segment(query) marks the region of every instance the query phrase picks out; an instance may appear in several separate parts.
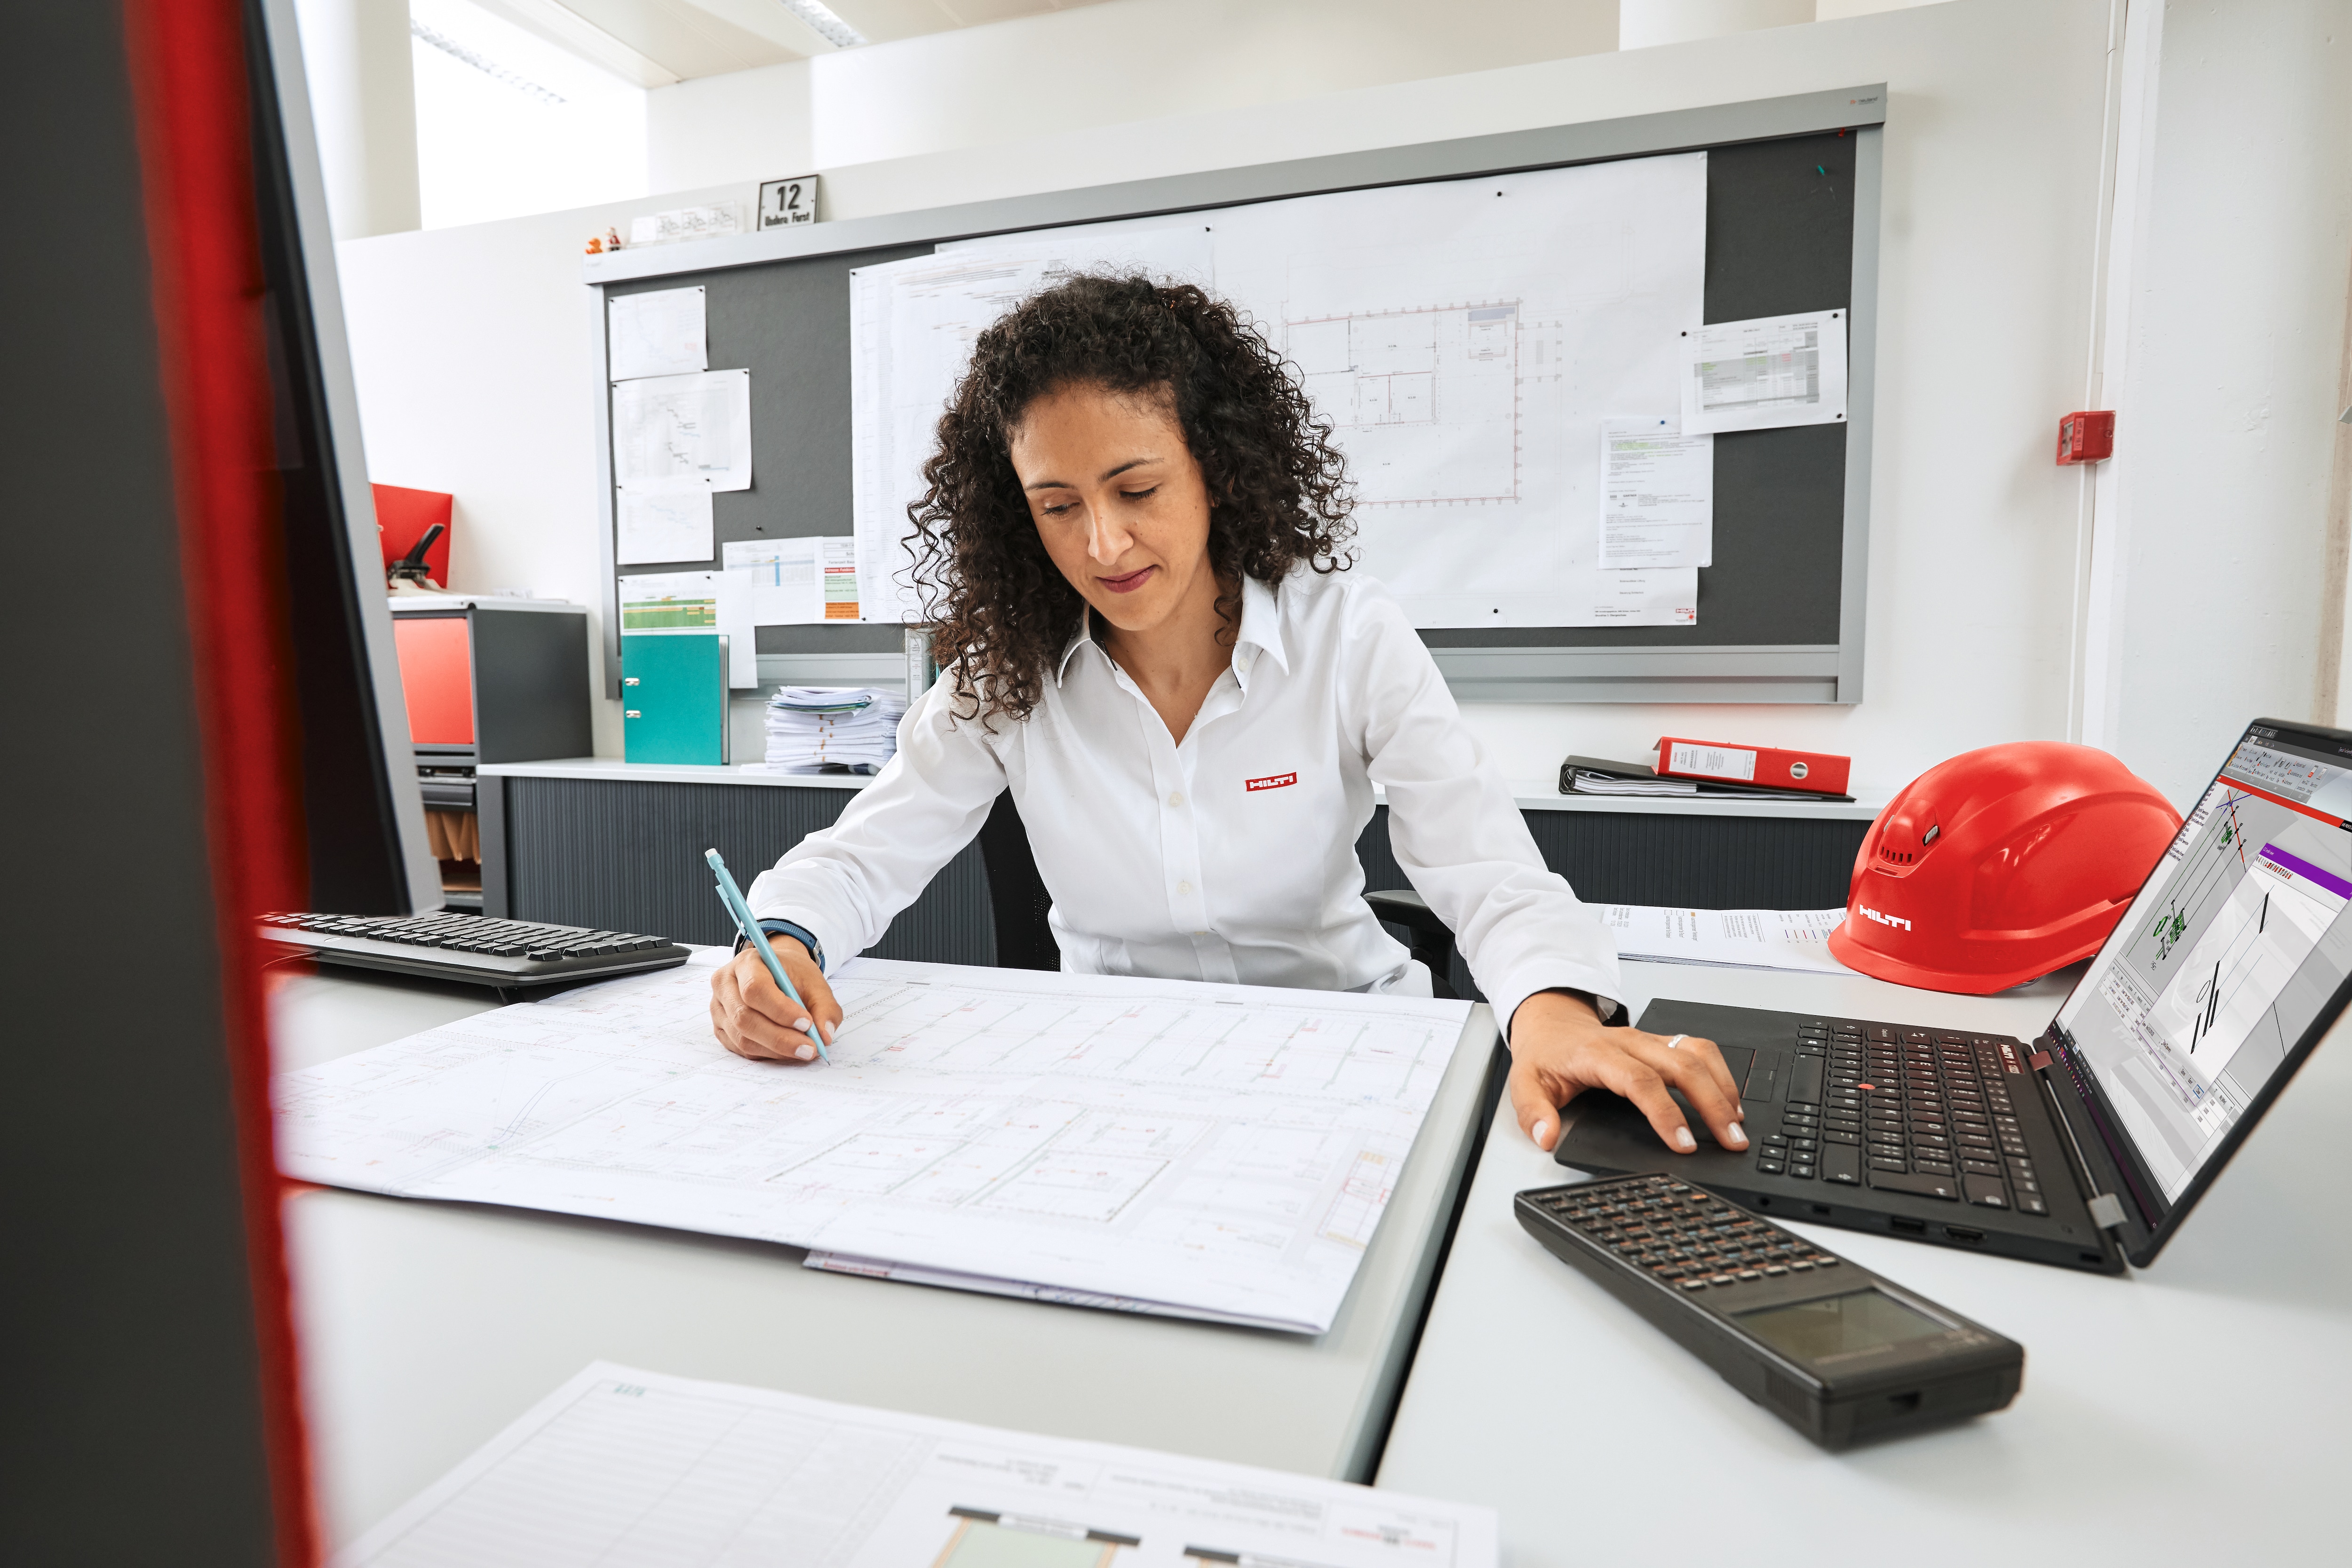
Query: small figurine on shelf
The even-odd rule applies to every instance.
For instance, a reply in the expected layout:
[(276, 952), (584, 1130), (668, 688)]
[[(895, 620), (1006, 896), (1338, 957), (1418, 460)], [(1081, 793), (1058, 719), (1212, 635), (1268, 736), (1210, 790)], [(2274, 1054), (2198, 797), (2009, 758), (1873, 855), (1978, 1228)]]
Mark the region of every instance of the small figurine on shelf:
[(608, 226), (605, 241), (606, 251), (616, 252), (624, 248), (624, 243), (615, 227)]
[(585, 254), (593, 256), (604, 253), (604, 247), (603, 239), (593, 236), (587, 241), (585, 248)]

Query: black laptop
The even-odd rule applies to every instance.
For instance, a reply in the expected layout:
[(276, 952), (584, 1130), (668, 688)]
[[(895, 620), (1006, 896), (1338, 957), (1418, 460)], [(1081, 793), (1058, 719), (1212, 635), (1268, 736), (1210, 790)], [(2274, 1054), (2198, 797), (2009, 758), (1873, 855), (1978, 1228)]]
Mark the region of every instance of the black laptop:
[(1664, 1169), (1764, 1213), (2104, 1272), (2149, 1264), (2352, 996), (2352, 733), (2265, 719), (2252, 724), (2051, 1024), (2034, 1041), (1916, 1026), (1898, 1019), (1799, 1015), (1658, 999), (1640, 1017), (1642, 1029), (1715, 1039), (1742, 1088), (1748, 1151), (1718, 1148), (1695, 1116), (1699, 1152), (1674, 1157), (1638, 1111), (1615, 1095), (1587, 1093), (1568, 1106), (1556, 1158), (1593, 1174)]

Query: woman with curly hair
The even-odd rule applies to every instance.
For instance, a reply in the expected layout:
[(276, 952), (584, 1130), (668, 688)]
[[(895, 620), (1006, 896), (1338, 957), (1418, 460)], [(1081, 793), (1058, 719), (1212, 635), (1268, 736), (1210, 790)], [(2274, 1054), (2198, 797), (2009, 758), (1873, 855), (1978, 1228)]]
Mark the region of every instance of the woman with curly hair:
[(748, 952), (714, 976), (711, 1012), (719, 1040), (745, 1058), (803, 1063), (841, 1022), (824, 969), (869, 946), (975, 833), (1008, 788), (1030, 836), (1066, 971), (1426, 996), (1430, 980), (1366, 905), (1354, 845), (1384, 786), (1395, 853), (1508, 1026), (1512, 1098), (1524, 1131), (1549, 1149), (1563, 1103), (1588, 1086), (1615, 1089), (1641, 1106), (1670, 1147), (1696, 1147), (1675, 1089), (1727, 1147), (1746, 1147), (1737, 1089), (1712, 1043), (1603, 1026), (1620, 992), (1612, 941), (1542, 859), (1497, 769), (1465, 727), (1428, 652), (1391, 598), (1350, 565), (1345, 464), (1287, 364), (1231, 307), (1192, 286), (1078, 276), (1034, 296), (981, 333), (922, 472), (929, 490), (908, 511), (944, 675), (902, 720), (898, 754), (831, 828), (806, 837), (748, 893), (807, 1009), (791, 1002)]

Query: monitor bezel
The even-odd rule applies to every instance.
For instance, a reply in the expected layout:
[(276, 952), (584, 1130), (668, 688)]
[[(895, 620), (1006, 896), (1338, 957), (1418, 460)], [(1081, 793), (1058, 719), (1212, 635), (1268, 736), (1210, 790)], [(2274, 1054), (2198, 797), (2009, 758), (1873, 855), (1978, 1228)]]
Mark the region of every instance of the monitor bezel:
[[(406, 900), (404, 910), (327, 910), (348, 913), (423, 913), (445, 907), (439, 866), (431, 849), (399, 670), (340, 288), (335, 249), (294, 0), (247, 0), (247, 16), (260, 20), (254, 41), (263, 56), (251, 71), (253, 91), (271, 100), (254, 105), (261, 126), (276, 125), (294, 243), (309, 342), (285, 347), (309, 360), (323, 405), (324, 462), (331, 468), (330, 489), (343, 523), (341, 545), (352, 622), (359, 634), (368, 678), (361, 700), (373, 700), (368, 721), (382, 771), (383, 804), (396, 842), (387, 847), (397, 862), (394, 897)], [(270, 171), (256, 169), (257, 184)]]

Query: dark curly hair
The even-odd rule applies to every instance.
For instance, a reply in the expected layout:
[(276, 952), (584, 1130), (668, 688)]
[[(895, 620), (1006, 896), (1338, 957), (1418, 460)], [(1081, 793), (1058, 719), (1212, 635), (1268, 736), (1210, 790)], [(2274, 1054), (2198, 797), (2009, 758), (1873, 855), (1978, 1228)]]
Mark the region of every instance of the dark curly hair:
[(1067, 385), (1166, 399), (1213, 497), (1208, 560), (1226, 591), (1217, 603), (1229, 628), (1237, 627), (1241, 578), (1278, 584), (1303, 563), (1324, 574), (1349, 566), (1350, 500), (1343, 459), (1288, 363), (1234, 307), (1189, 284), (1156, 284), (1145, 277), (1075, 275), (1038, 293), (986, 328), (937, 428), (938, 449), (921, 468), (928, 491), (908, 509), (924, 608), (967, 718), (1024, 720), (1039, 700), (1053, 661), (1078, 624), (1085, 602), (1047, 555), (1008, 454), (1011, 435), (1034, 400)]

